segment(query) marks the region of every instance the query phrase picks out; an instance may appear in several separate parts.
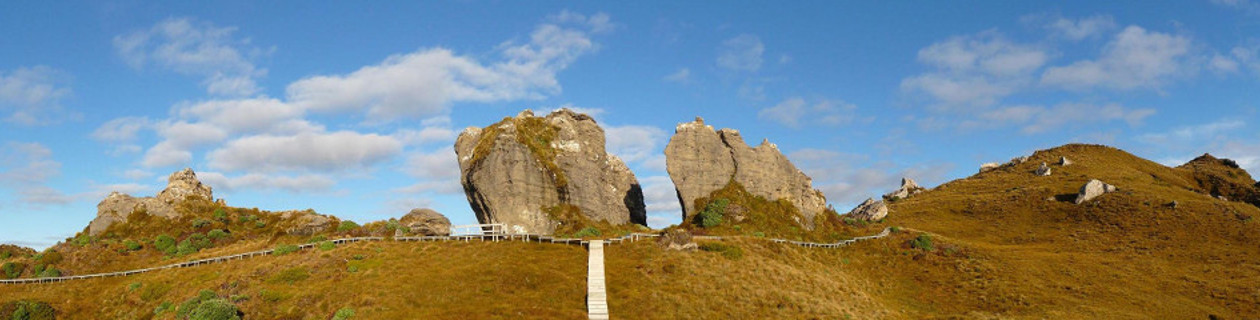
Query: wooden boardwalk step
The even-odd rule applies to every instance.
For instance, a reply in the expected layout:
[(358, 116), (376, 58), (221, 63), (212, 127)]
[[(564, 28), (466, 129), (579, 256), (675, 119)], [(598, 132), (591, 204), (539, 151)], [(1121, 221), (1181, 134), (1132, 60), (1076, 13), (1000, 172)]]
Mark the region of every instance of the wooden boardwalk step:
[(609, 309), (607, 301), (607, 295), (605, 283), (605, 274), (603, 256), (603, 249), (604, 241), (600, 240), (591, 240), (588, 245), (589, 250), (588, 267), (588, 291), (587, 298), (589, 319), (609, 319)]

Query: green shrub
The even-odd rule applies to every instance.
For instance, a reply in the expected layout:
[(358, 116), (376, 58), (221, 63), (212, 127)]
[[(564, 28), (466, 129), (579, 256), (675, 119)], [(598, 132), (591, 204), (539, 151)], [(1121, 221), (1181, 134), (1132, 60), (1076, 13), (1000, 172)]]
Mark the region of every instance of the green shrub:
[(250, 296), (242, 294), (238, 294), (240, 295), (235, 295), (231, 296), (230, 300), (235, 303), (235, 302), (239, 302), (248, 300)]
[(157, 315), (170, 310), (172, 306), (172, 303), (168, 301), (163, 301), (159, 306), (154, 309), (154, 314)]
[(59, 270), (52, 267), (49, 267), (44, 270), (40, 272), (39, 271), (38, 277), (41, 278), (46, 278), (59, 277), (61, 276), (61, 272)]
[(358, 266), (352, 265), (347, 268), (347, 270), (348, 272), (353, 273), (357, 272), (359, 270)]
[(213, 215), (214, 219), (218, 220), (225, 223), (229, 220), (226, 212), (223, 208), (219, 208), (214, 211)]
[(40, 255), (35, 259), (38, 263), (48, 265), (58, 264), (63, 260), (63, 256), (57, 251), (53, 249), (48, 249)]
[(890, 233), (896, 233), (900, 231), (900, 227), (896, 226), (895, 226), (888, 228), (890, 229)]
[(81, 234), (74, 238), (73, 243), (79, 247), (83, 247), (89, 245), (93, 240), (91, 236), (86, 234)]
[(11, 257), (11, 252), (6, 251), (4, 252), (0, 252), (0, 260), (2, 260), (7, 259)]
[(273, 254), (278, 255), (283, 255), (295, 252), (299, 250), (298, 246), (290, 244), (282, 244), (274, 248)]
[(26, 300), (20, 300), (18, 301), (10, 302), (0, 306), (0, 310), (12, 313), (4, 314), (0, 314), (4, 319), (25, 320), (51, 320), (56, 319), (56, 313), (52, 306), (46, 302)]
[(214, 240), (222, 239), (227, 237), (228, 233), (224, 230), (220, 229), (216, 229), (209, 231), (207, 235), (209, 239)]
[(343, 308), (338, 310), (334, 315), (333, 320), (347, 320), (352, 318), (355, 314), (354, 309), (348, 308)]
[(3, 271), (4, 275), (7, 279), (13, 279), (19, 277), (25, 269), (25, 265), (17, 263), (10, 262), (6, 262), (0, 267)]
[(134, 291), (142, 287), (142, 283), (140, 282), (134, 282), (128, 285), (128, 290), (130, 291)]
[(757, 232), (753, 232), (753, 236), (756, 237), (763, 238), (766, 236), (764, 232), (758, 231)]
[(134, 240), (128, 239), (124, 241), (124, 245), (128, 251), (135, 251), (139, 250), (143, 248), (142, 244)]
[(920, 249), (926, 251), (933, 251), (934, 249), (933, 241), (930, 235), (926, 234), (921, 234), (914, 239), (909, 242), (912, 248)]
[(323, 235), (318, 235), (316, 236), (311, 238), (306, 242), (309, 243), (316, 243), (321, 242), (327, 240), (327, 238)]
[(597, 228), (593, 227), (587, 227), (572, 235), (576, 238), (591, 237), (596, 237), (601, 235), (601, 231)]
[(38, 275), (44, 271), (46, 266), (43, 264), (36, 264), (32, 270), (32, 274), (38, 277)]
[(352, 256), (353, 261), (354, 260), (363, 260), (367, 257), (361, 254), (356, 254)]
[(202, 219), (197, 219), (192, 223), (192, 227), (195, 229), (199, 229), (208, 226), (212, 223), (210, 220)]
[(256, 221), (255, 223), (255, 227), (258, 228), (262, 228), (266, 227), (266, 223), (262, 221)]
[(193, 320), (237, 320), (241, 319), (238, 307), (229, 301), (224, 299), (212, 299), (203, 301), (190, 311), (188, 315), (188, 319)]
[(704, 243), (699, 245), (699, 248), (704, 251), (720, 253), (722, 256), (732, 260), (737, 260), (743, 257), (743, 253), (742, 248), (734, 245), (730, 245), (719, 243)]
[(176, 241), (173, 237), (166, 235), (160, 235), (155, 239), (153, 244), (155, 249), (168, 255), (173, 255), (177, 252)]
[(352, 221), (346, 220), (348, 221), (342, 221), (340, 225), (338, 226), (337, 231), (339, 232), (343, 232), (350, 231), (356, 229), (360, 227), (360, 225), (359, 225), (353, 221)]
[(323, 251), (328, 251), (332, 250), (336, 248), (336, 244), (331, 241), (324, 241), (319, 244), (319, 249)]
[(254, 221), (258, 219), (258, 217), (254, 215), (250, 214), (246, 214), (248, 215), (242, 215), (238, 218), (238, 222), (241, 223), (246, 223)]
[(719, 198), (709, 203), (705, 207), (697, 216), (701, 226), (706, 228), (718, 226), (723, 222), (723, 214), (730, 201), (724, 198)]

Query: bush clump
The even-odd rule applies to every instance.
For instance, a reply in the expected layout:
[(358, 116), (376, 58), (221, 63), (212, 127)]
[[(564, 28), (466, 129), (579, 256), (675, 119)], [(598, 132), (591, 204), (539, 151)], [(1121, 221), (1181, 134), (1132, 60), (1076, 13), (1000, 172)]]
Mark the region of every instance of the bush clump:
[(176, 252), (176, 256), (182, 256), (192, 254), (204, 249), (213, 247), (213, 243), (211, 242), (210, 238), (205, 235), (197, 233), (190, 236), (178, 244)]
[(225, 238), (229, 235), (228, 234), (225, 230), (221, 229), (216, 229), (209, 231), (207, 235), (211, 240), (216, 240)]
[(217, 208), (213, 213), (214, 219), (218, 220), (222, 222), (226, 223), (229, 221), (227, 213), (223, 208)]
[(342, 221), (338, 227), (337, 230), (339, 232), (345, 232), (350, 231), (356, 229), (360, 227), (361, 226), (353, 221), (346, 220), (348, 221)]
[(930, 235), (926, 234), (921, 234), (914, 239), (910, 241), (910, 245), (912, 248), (919, 249), (926, 251), (935, 251), (933, 241)]
[(278, 255), (283, 255), (295, 252), (299, 250), (298, 246), (290, 244), (283, 244), (279, 245), (273, 249), (273, 254)]
[(129, 239), (127, 239), (123, 243), (127, 251), (135, 251), (139, 250), (143, 248), (142, 244), (137, 241)]
[(597, 237), (601, 235), (601, 231), (597, 228), (593, 227), (587, 227), (572, 235), (576, 238), (591, 237)]
[(199, 229), (208, 226), (212, 223), (210, 220), (202, 219), (197, 219), (192, 223), (192, 227), (195, 229)]
[(202, 290), (197, 296), (183, 302), (176, 311), (176, 319), (203, 320), (226, 320), (241, 319), (241, 314), (239, 308), (226, 299), (217, 297), (213, 291), (207, 290)]
[(703, 243), (698, 247), (703, 251), (720, 253), (722, 256), (732, 260), (737, 260), (743, 257), (743, 253), (742, 248), (734, 245), (729, 245), (721, 243)]
[(352, 318), (355, 314), (354, 309), (346, 307), (348, 308), (342, 308), (337, 311), (332, 319), (333, 320), (347, 320)]
[(18, 263), (8, 262), (3, 264), (0, 268), (3, 272), (6, 279), (14, 279), (20, 276), (25, 269), (25, 265)]
[(172, 237), (168, 235), (160, 235), (155, 239), (153, 244), (155, 248), (159, 251), (164, 253), (168, 255), (173, 255), (177, 253), (176, 240)]
[(320, 250), (324, 251), (328, 251), (332, 250), (336, 248), (336, 244), (331, 241), (323, 241), (318, 246)]
[(702, 227), (708, 228), (720, 225), (723, 221), (723, 214), (730, 202), (728, 199), (720, 198), (709, 203), (705, 207), (697, 216)]
[(0, 305), (0, 319), (31, 320), (51, 320), (56, 319), (56, 311), (50, 304), (41, 301), (19, 300)]

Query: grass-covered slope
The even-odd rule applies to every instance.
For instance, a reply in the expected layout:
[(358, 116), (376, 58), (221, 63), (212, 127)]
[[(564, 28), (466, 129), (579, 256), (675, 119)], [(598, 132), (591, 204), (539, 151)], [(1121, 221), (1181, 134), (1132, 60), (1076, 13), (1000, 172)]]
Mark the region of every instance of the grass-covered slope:
[[(1170, 168), (1107, 146), (1069, 145), (1035, 153), (1026, 163), (1001, 168), (948, 183), (933, 190), (891, 205), (890, 223), (930, 232), (991, 258), (988, 288), (1009, 293), (1010, 299), (978, 310), (998, 314), (1082, 318), (1207, 318), (1210, 314), (1231, 319), (1260, 316), (1260, 294), (1255, 284), (1260, 283), (1260, 223), (1254, 221), (1260, 210), (1250, 204), (1216, 199), (1191, 178), (1186, 168)], [(1090, 179), (1099, 179), (1121, 189), (1080, 206), (1071, 202), (1079, 188)], [(1041, 162), (1054, 163), (1063, 155), (1075, 163), (1066, 167), (1052, 166), (1053, 174), (1043, 178), (1032, 173)], [(962, 295), (941, 299), (966, 304), (979, 298)]]
[(354, 319), (456, 319), (523, 318), (575, 319), (585, 317), (585, 250), (575, 246), (512, 242), (398, 242), (387, 241), (350, 244), (326, 250), (301, 251), (284, 255), (259, 257), (227, 263), (146, 273), (133, 276), (82, 280), (51, 284), (5, 286), (0, 292), (0, 302), (24, 300), (48, 303), (56, 310), (59, 319), (175, 319), (185, 302), (208, 290), (217, 298), (226, 300), (237, 306), (247, 319), (328, 319), (342, 309), (353, 309)]

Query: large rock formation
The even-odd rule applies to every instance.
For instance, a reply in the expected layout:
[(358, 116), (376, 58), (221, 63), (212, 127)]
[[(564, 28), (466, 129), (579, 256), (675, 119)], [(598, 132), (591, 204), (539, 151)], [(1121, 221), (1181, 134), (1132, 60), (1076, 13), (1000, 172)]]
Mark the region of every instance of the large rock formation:
[(335, 227), (336, 222), (333, 218), (326, 215), (319, 214), (310, 208), (306, 210), (290, 210), (277, 213), (281, 221), (279, 227), (284, 230), (289, 235), (308, 236), (327, 231)]
[(440, 213), (430, 209), (414, 209), (402, 217), (398, 222), (402, 225), (408, 227), (412, 233), (428, 236), (448, 236), (451, 232), (451, 223), (449, 219)]
[(1226, 199), (1244, 202), (1260, 206), (1260, 188), (1256, 187), (1256, 182), (1248, 172), (1243, 169), (1233, 160), (1222, 158), (1217, 158), (1209, 154), (1204, 154), (1176, 168), (1183, 170), (1193, 183), (1197, 185), (1199, 191), (1220, 199)]
[(1103, 194), (1117, 191), (1118, 189), (1114, 186), (1105, 183), (1096, 179), (1092, 179), (1081, 187), (1075, 200), (1075, 204), (1081, 204), (1097, 197)]
[(191, 169), (186, 168), (172, 174), (168, 179), (168, 186), (155, 197), (135, 197), (114, 191), (99, 203), (97, 216), (89, 225), (88, 231), (90, 235), (97, 236), (113, 224), (127, 221), (129, 215), (136, 210), (144, 210), (148, 215), (166, 218), (176, 218), (178, 214), (174, 205), (190, 196), (200, 197), (206, 200), (213, 200), (211, 188), (202, 184)]
[(457, 137), (455, 148), (461, 170), (461, 181), (474, 212), (481, 223), (504, 223), (510, 232), (550, 234), (559, 224), (573, 221), (560, 221), (555, 213), (563, 210), (561, 206), (577, 207), (586, 219), (617, 224), (633, 223), (646, 225), (646, 211), (641, 188), (636, 178), (619, 158), (606, 152), (604, 132), (591, 117), (562, 108), (543, 118), (534, 116), (529, 110), (485, 128), (469, 127)]
[(847, 214), (847, 217), (854, 219), (869, 221), (877, 221), (886, 217), (889, 211), (884, 201), (877, 201), (871, 198), (870, 197)]
[(884, 195), (883, 198), (887, 200), (894, 200), (904, 199), (916, 194), (920, 193), (926, 190), (926, 189), (916, 183), (914, 180), (907, 177), (903, 177), (900, 188)]
[(772, 144), (765, 140), (758, 146), (754, 148), (745, 143), (738, 131), (731, 129), (714, 130), (712, 126), (705, 125), (702, 118), (697, 117), (695, 121), (679, 124), (665, 151), (666, 155), (667, 170), (674, 183), (683, 211), (684, 220), (695, 213), (695, 199), (707, 196), (733, 182), (739, 183), (751, 194), (771, 200), (786, 199), (798, 209), (805, 220), (799, 222), (807, 229), (813, 229), (813, 218), (826, 209), (826, 200), (821, 192), (813, 188), (811, 179), (798, 169)]

